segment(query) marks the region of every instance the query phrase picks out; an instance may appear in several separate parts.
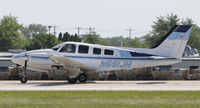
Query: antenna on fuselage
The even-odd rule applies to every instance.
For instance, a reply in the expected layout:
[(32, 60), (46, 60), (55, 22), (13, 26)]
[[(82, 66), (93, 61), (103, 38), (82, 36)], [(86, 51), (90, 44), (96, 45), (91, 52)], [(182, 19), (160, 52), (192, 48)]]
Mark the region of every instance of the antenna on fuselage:
[(86, 39), (87, 35), (88, 34), (83, 34), (85, 35), (81, 35), (83, 39), (82, 39), (81, 43), (84, 43)]
[(81, 43), (85, 43), (84, 42), (86, 38), (84, 36), (84, 38), (81, 42)]

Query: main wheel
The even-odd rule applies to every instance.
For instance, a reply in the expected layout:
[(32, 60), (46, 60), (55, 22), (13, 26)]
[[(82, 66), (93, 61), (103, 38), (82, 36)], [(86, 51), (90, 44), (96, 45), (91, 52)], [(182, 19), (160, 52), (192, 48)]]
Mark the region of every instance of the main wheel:
[(21, 77), (20, 80), (21, 83), (26, 83), (27, 82), (27, 78), (25, 77)]
[(77, 79), (78, 78), (68, 78), (68, 82), (71, 84), (72, 84), (76, 83)]
[(79, 81), (82, 82), (86, 82), (87, 80), (87, 76), (84, 74), (80, 74), (78, 78)]

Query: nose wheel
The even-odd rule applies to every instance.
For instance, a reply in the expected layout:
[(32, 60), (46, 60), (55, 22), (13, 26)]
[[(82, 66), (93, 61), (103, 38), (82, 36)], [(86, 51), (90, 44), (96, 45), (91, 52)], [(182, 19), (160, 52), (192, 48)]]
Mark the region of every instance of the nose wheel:
[(20, 79), (21, 84), (22, 83), (26, 83), (27, 81), (27, 80), (26, 76), (22, 76)]

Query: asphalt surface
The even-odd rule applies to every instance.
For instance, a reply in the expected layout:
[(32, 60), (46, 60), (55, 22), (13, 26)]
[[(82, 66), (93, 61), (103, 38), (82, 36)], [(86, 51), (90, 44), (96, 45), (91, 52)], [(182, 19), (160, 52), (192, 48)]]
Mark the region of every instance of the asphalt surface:
[(82, 83), (70, 84), (66, 81), (52, 81), (54, 80), (48, 81), (43, 80), (37, 81), (33, 81), (29, 80), (26, 84), (21, 84), (20, 81), (0, 81), (0, 91), (80, 91), (87, 90), (104, 91), (102, 90), (109, 91), (169, 91), (167, 90), (172, 91), (178, 90), (183, 91), (191, 90), (189, 91), (196, 91), (200, 90), (200, 81), (89, 81), (85, 83)]

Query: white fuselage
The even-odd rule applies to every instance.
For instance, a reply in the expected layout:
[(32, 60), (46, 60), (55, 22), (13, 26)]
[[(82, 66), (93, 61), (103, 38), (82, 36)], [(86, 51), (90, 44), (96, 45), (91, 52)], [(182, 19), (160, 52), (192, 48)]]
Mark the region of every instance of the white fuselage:
[[(33, 70), (40, 71), (46, 71), (51, 70), (53, 65), (57, 65), (50, 57), (49, 59), (49, 55), (56, 55), (68, 58), (76, 63), (79, 63), (94, 70), (99, 71), (105, 71), (120, 70), (124, 69), (129, 70), (135, 68), (139, 68), (156, 66), (161, 65), (168, 65), (176, 63), (181, 61), (182, 60), (178, 59), (163, 57), (136, 52), (136, 51), (119, 48), (90, 44), (79, 43), (73, 42), (67, 42), (63, 44), (60, 44), (56, 50), (49, 49), (28, 51), (25, 55), (25, 53), (21, 53), (12, 57), (12, 61), (17, 64), (23, 66), (24, 64), (24, 60), (20, 59), (21, 58), (25, 57), (26, 54), (28, 54), (28, 68)], [(76, 47), (74, 52), (72, 53), (62, 52), (61, 49), (68, 44), (72, 44)], [(88, 52), (86, 53), (80, 53), (80, 45), (88, 46)], [(94, 54), (94, 48), (97, 48), (101, 50), (100, 52), (96, 52), (99, 54)]]

